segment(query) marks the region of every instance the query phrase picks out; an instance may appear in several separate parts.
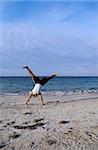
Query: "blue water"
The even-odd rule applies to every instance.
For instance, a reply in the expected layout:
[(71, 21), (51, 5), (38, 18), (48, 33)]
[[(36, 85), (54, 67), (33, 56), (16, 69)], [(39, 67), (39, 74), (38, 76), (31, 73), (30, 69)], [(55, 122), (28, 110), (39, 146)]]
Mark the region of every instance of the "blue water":
[[(68, 92), (71, 91), (73, 92), (80, 91), (84, 92), (82, 91), (94, 91), (92, 92), (98, 91), (98, 77), (57, 77), (51, 80), (45, 85), (42, 87), (42, 91), (47, 92), (52, 91), (50, 92), (55, 91), (57, 92), (58, 91)], [(29, 92), (33, 88), (34, 84), (30, 77), (0, 77), (0, 94), (9, 93), (15, 93), (24, 94)]]

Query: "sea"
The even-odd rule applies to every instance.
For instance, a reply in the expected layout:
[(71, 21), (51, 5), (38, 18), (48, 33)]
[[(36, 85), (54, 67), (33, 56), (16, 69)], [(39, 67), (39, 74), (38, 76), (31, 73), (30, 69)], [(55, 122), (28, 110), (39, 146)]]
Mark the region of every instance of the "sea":
[[(90, 93), (94, 93), (98, 92), (98, 77), (93, 77), (95, 76), (89, 77), (75, 77), (65, 76), (60, 76), (52, 79), (41, 88), (43, 89), (41, 89), (44, 94), (48, 94), (46, 93), (53, 95), (66, 95), (78, 93), (86, 93), (86, 92)], [(31, 91), (34, 86), (34, 83), (30, 77), (0, 77), (0, 95), (15, 94), (19, 95), (24, 94), (26, 94)], [(42, 78), (41, 76), (40, 78)]]

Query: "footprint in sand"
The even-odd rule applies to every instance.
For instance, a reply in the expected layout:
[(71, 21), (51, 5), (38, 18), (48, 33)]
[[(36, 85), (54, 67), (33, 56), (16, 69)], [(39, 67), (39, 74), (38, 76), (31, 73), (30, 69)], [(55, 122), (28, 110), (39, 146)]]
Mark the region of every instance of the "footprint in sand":
[(62, 124), (66, 124), (70, 122), (71, 121), (67, 121), (63, 120), (58, 123)]
[(19, 133), (15, 132), (11, 134), (10, 133), (9, 138), (15, 139), (21, 136)]

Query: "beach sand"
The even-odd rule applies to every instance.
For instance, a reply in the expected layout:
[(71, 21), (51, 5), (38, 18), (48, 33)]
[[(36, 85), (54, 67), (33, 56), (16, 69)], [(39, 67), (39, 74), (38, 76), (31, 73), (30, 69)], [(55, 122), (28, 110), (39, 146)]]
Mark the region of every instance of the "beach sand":
[(98, 150), (98, 94), (96, 93), (90, 93), (86, 94), (77, 94), (66, 96), (62, 96), (58, 95), (56, 96), (44, 95), (43, 98), (44, 96), (45, 105), (41, 106), (39, 98), (32, 98), (32, 99), (28, 105), (25, 105), (25, 100), (27, 96), (20, 95), (10, 95), (0, 96), (0, 149), (5, 150)]

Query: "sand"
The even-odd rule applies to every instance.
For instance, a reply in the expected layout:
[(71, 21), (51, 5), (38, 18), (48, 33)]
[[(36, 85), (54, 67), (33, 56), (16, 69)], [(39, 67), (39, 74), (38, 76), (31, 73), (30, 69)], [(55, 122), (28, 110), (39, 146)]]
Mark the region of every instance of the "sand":
[(5, 95), (0, 96), (0, 149), (5, 150), (98, 150), (98, 94), (96, 93), (90, 93), (86, 94), (78, 94), (66, 96), (62, 96), (58, 95), (56, 96), (44, 95), (45, 106), (41, 106), (39, 99), (40, 98), (32, 98), (31, 102), (27, 105), (24, 104), (25, 100), (27, 96), (19, 95), (21, 96), (15, 95)]

